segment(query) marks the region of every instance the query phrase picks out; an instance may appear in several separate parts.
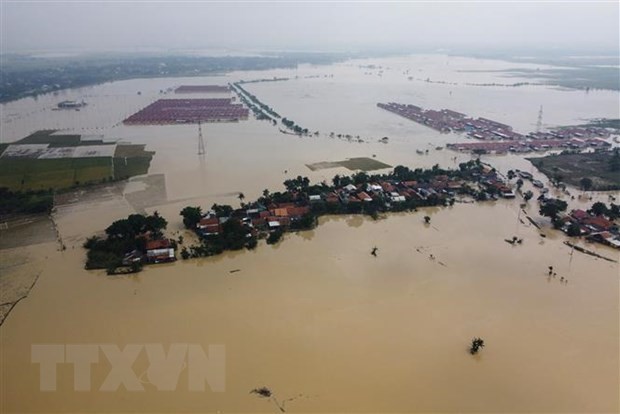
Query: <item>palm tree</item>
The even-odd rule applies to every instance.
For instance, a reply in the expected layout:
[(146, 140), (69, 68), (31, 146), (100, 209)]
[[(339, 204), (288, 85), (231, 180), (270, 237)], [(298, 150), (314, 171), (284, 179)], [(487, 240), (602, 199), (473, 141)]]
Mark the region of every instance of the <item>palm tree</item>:
[(238, 196), (238, 200), (239, 198), (240, 202), (243, 202), (244, 198), (245, 200), (245, 196), (241, 191)]

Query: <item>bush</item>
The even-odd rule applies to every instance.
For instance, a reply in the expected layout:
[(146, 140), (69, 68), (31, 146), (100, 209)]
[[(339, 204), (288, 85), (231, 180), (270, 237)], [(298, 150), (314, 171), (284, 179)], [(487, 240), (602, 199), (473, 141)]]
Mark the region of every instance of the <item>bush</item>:
[(283, 231), (279, 229), (278, 230), (274, 230), (274, 231), (270, 233), (266, 241), (268, 245), (269, 244), (275, 244), (281, 239), (283, 235)]
[(246, 247), (248, 250), (252, 250), (256, 248), (258, 243), (256, 237), (253, 237), (247, 242)]
[(112, 252), (107, 251), (93, 250), (89, 250), (87, 254), (87, 261), (85, 267), (87, 269), (110, 269), (118, 267), (122, 265), (122, 260), (119, 256)]
[(580, 226), (576, 223), (571, 223), (567, 230), (567, 235), (571, 237), (576, 237), (581, 235), (581, 233)]

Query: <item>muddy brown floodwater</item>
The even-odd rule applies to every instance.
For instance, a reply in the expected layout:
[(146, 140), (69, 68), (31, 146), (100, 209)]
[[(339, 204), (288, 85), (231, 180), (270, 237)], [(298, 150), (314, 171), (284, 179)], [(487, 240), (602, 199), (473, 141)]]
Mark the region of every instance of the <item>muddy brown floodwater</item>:
[[(453, 167), (470, 156), (433, 149), (459, 137), (439, 134), (373, 107), (377, 101), (396, 100), (458, 110), (523, 126), (535, 121), (541, 98), (550, 117), (567, 123), (597, 112), (600, 117), (617, 110), (617, 93), (561, 91), (544, 87), (512, 88), (451, 87), (410, 81), (392, 68), (394, 75), (365, 75), (358, 62), (260, 73), (237, 73), (203, 82), (299, 75), (300, 80), (247, 85), (247, 89), (285, 116), (311, 129), (363, 135), (367, 143), (349, 143), (324, 137), (302, 139), (282, 134), (269, 124), (253, 120), (236, 124), (206, 125), (207, 157), (197, 158), (196, 130), (193, 126), (127, 127), (115, 123), (159, 96), (159, 89), (200, 80), (164, 79), (125, 81), (67, 92), (67, 97), (87, 97), (91, 109), (72, 114), (44, 110), (61, 97), (42, 97), (36, 102), (6, 104), (4, 113), (18, 113), (6, 127), (12, 140), (29, 128), (76, 124), (78, 129), (97, 128), (107, 138), (126, 138), (156, 152), (149, 177), (138, 177), (123, 185), (66, 198), (53, 214), (66, 249), (49, 242), (1, 252), (3, 264), (24, 261), (41, 275), (28, 297), (17, 305), (0, 329), (2, 391), (1, 412), (278, 412), (276, 405), (249, 392), (267, 385), (290, 412), (615, 412), (619, 410), (619, 264), (575, 252), (563, 244), (565, 236), (549, 229), (532, 199), (525, 210), (544, 227), (536, 230), (518, 211), (521, 200), (466, 204), (387, 216), (375, 221), (359, 216), (323, 217), (315, 230), (287, 235), (274, 247), (261, 242), (256, 250), (154, 266), (134, 276), (107, 277), (102, 271), (84, 271), (83, 240), (133, 211), (158, 211), (169, 220), (168, 234), (184, 233), (178, 210), (189, 204), (237, 203), (238, 190), (252, 200), (266, 188), (277, 190), (288, 176), (302, 174), (315, 181), (350, 172), (343, 168), (311, 171), (304, 164), (373, 156), (390, 165)], [(122, 346), (134, 343), (224, 345), (226, 352), (226, 391), (188, 392), (187, 376), (181, 375), (176, 391), (159, 391), (143, 377), (145, 391), (98, 391), (110, 368), (105, 362), (92, 366), (92, 391), (74, 391), (71, 366), (58, 366), (56, 392), (39, 391), (39, 366), (30, 362), (32, 344), (106, 344)], [(448, 70), (442, 56), (376, 60), (382, 66), (419, 68), (423, 74), (434, 66), (445, 79), (467, 82), (455, 68), (502, 68), (501, 62), (453, 59)], [(484, 157), (504, 172), (510, 168), (533, 169), (521, 156)], [(484, 338), (487, 347), (472, 357), (466, 349), (474, 335)], [(618, 250), (588, 245), (596, 253), (618, 260)], [(143, 354), (132, 367), (138, 375), (149, 366)], [(589, 207), (591, 200), (569, 200), (573, 207)], [(531, 118), (515, 110), (525, 104), (532, 107)], [(334, 74), (333, 78), (303, 79), (303, 75)], [(503, 242), (514, 235), (524, 240), (520, 246)], [(390, 136), (388, 145), (367, 138)], [(416, 155), (416, 149), (431, 148), (429, 155)], [(557, 276), (546, 274), (552, 264)], [(607, 201), (608, 193), (594, 196)], [(377, 246), (377, 258), (369, 253)]]

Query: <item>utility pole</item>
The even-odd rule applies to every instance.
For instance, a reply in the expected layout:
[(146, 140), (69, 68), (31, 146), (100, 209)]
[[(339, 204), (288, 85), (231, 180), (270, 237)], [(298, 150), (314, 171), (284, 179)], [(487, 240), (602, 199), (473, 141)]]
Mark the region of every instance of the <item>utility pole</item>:
[(202, 132), (200, 120), (198, 123), (198, 129), (199, 133), (198, 138), (198, 155), (205, 155), (205, 146)]
[(536, 132), (541, 132), (542, 128), (543, 107), (542, 105), (541, 105), (539, 110), (537, 123), (536, 126)]

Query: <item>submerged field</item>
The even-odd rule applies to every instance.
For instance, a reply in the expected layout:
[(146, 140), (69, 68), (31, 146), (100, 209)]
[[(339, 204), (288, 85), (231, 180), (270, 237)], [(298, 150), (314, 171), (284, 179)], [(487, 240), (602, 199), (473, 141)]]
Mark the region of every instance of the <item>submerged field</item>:
[(346, 168), (351, 171), (371, 171), (388, 168), (391, 168), (391, 165), (382, 162), (371, 158), (360, 157), (358, 158), (353, 158), (341, 161), (332, 161), (334, 162), (327, 161), (309, 164), (305, 164), (309, 169), (313, 171), (342, 167)]
[[(95, 184), (124, 179), (147, 173), (154, 152), (145, 151), (145, 145), (117, 144), (100, 140), (82, 141), (80, 134), (67, 134), (55, 135), (55, 130), (41, 130), (27, 136), (12, 145), (4, 144), (0, 150), (0, 186), (15, 191), (59, 190), (84, 185)], [(75, 153), (78, 151), (86, 156), (81, 157)]]
[[(556, 154), (538, 158), (527, 158), (533, 165), (550, 178), (560, 178), (560, 180), (578, 188), (582, 187), (581, 179), (588, 178), (592, 180), (592, 190), (616, 190), (620, 189), (620, 156), (611, 152), (575, 153), (570, 153)], [(614, 157), (618, 160), (614, 162)]]
[(84, 184), (101, 182), (112, 178), (111, 158), (65, 159), (18, 159), (0, 158), (0, 187), (6, 187), (12, 190), (18, 190), (22, 191), (35, 190), (61, 189)]

